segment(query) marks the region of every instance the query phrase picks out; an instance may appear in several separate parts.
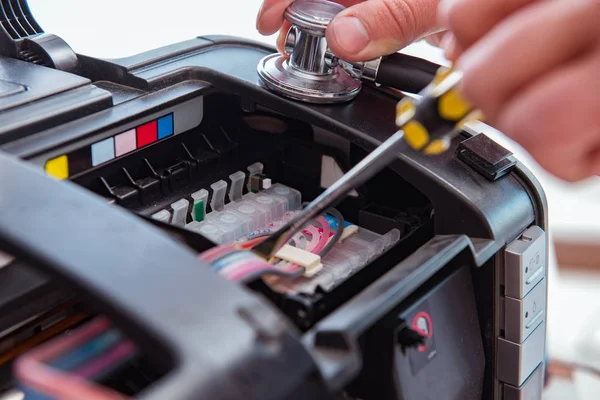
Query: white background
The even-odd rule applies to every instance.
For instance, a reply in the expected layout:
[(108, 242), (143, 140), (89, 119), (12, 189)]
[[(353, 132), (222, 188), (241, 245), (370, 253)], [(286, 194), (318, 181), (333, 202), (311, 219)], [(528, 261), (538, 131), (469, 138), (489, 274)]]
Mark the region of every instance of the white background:
[[(260, 0), (125, 0), (102, 0), (97, 2), (86, 0), (29, 0), (30, 7), (35, 17), (45, 31), (59, 35), (69, 43), (76, 52), (103, 58), (115, 58), (122, 57), (203, 35), (220, 34), (239, 36), (271, 44), (275, 44), (275, 36), (265, 37), (259, 34), (255, 28), (256, 16), (261, 4)], [(407, 52), (412, 53), (416, 51), (423, 56), (440, 60), (441, 53), (433, 47), (424, 44), (410, 47)]]

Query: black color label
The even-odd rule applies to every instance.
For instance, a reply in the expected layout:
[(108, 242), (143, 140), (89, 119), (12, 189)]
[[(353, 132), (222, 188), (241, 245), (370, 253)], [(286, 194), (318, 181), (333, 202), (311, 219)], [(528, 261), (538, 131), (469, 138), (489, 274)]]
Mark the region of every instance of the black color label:
[(437, 354), (437, 351), (435, 343), (435, 321), (433, 321), (427, 302), (424, 302), (413, 311), (409, 317), (408, 321), (410, 321), (410, 328), (417, 332), (426, 338), (423, 345), (409, 349), (408, 354), (413, 375), (415, 375), (430, 362), (434, 359)]

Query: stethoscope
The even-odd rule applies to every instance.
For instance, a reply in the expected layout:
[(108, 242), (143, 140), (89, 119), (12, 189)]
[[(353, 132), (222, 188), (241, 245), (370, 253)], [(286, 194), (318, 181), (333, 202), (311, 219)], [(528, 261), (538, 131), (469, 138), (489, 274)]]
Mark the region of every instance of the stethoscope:
[(268, 89), (282, 96), (301, 101), (320, 104), (346, 102), (354, 99), (361, 89), (365, 81), (411, 93), (418, 93), (430, 83), (440, 66), (426, 60), (400, 53), (394, 54), (365, 62), (348, 62), (337, 57), (329, 49), (325, 33), (329, 22), (344, 9), (342, 5), (325, 0), (296, 0), (285, 11), (285, 19), (291, 23), (291, 27), (287, 33), (285, 41), (284, 54), (274, 54), (264, 57), (258, 65), (258, 73), (262, 84)]

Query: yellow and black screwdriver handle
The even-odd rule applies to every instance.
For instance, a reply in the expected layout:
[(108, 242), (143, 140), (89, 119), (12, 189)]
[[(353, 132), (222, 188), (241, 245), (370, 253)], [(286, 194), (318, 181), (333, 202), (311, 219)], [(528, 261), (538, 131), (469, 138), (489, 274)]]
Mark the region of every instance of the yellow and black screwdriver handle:
[(433, 80), (420, 94), (420, 99), (405, 97), (398, 104), (396, 110), (396, 124), (404, 133), (404, 139), (411, 148), (429, 155), (439, 155), (448, 149), (453, 136), (460, 133), (466, 123), (483, 119), (482, 113), (474, 108), (462, 98), (457, 88), (462, 76), (461, 72), (441, 66)]

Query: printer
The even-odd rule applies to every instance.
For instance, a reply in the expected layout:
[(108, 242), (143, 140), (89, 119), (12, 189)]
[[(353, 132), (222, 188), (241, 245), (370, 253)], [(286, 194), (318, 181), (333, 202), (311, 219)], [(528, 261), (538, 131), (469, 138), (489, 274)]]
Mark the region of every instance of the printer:
[[(434, 78), (436, 65), (405, 55), (386, 79), (382, 61), (349, 64), (330, 54), (322, 31), (335, 6), (314, 0), (300, 0), (285, 14), (291, 24), (284, 55), (263, 44), (228, 36), (202, 36), (126, 58), (108, 60), (75, 53), (62, 38), (42, 30), (25, 0), (0, 1), (0, 395), (0, 399), (223, 399), (500, 400), (540, 400), (545, 378), (548, 227), (546, 198), (538, 181), (512, 153), (489, 138), (490, 127), (481, 123), (465, 125), (440, 155), (406, 150), (364, 184), (351, 190), (339, 203), (294, 238), (295, 247), (275, 265), (281, 273), (268, 273), (204, 258), (215, 246), (252, 240), (267, 234), (318, 196), (395, 132), (396, 105), (405, 97), (417, 97), (422, 86)], [(304, 256), (302, 274), (287, 271), (295, 251)]]

